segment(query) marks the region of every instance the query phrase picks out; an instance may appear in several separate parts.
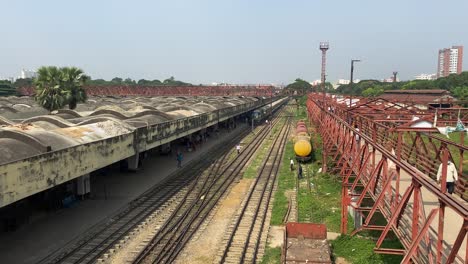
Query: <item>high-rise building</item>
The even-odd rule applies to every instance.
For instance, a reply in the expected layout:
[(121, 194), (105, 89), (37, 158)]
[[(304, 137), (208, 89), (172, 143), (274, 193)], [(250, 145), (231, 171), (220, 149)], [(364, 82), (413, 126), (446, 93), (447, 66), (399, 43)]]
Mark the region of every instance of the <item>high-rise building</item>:
[(451, 48), (447, 48), (439, 50), (438, 57), (438, 65), (437, 78), (441, 77), (445, 77), (451, 74), (461, 74), (462, 70), (463, 46), (452, 46)]

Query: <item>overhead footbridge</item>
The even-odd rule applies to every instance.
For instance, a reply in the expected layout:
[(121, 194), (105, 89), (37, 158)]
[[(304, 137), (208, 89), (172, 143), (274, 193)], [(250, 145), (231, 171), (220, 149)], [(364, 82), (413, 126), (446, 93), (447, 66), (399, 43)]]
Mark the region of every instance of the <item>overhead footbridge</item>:
[[(465, 131), (447, 138), (439, 134), (437, 126), (453, 126), (457, 122), (453, 117), (459, 116), (460, 122), (467, 123), (468, 109), (459, 108), (447, 109), (420, 109), (414, 105), (380, 99), (367, 100), (349, 99), (343, 100), (337, 97), (310, 94), (307, 102), (308, 114), (314, 124), (318, 127), (323, 140), (324, 165), (322, 169), (330, 171), (341, 179), (342, 187), (342, 201), (341, 234), (347, 234), (349, 213), (354, 217), (355, 223), (353, 235), (368, 229), (379, 234), (374, 251), (383, 254), (396, 254), (404, 256), (402, 263), (467, 263), (468, 255), (468, 179), (466, 165), (468, 158), (468, 148), (465, 142)], [(458, 175), (454, 192), (450, 193), (446, 183), (450, 181), (454, 171), (448, 167), (451, 159)], [(393, 248), (385, 247), (384, 241), (390, 237), (392, 233), (401, 241), (402, 248)]]

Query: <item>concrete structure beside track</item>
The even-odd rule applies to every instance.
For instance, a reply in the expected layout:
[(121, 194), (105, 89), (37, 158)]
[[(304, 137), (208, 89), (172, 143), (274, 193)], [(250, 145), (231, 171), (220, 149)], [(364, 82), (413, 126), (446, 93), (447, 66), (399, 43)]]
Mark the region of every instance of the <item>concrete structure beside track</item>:
[[(97, 104), (93, 111), (80, 111), (62, 110), (53, 115), (37, 116), (25, 119), (12, 119), (0, 118), (0, 208), (40, 192), (54, 187), (71, 180), (79, 178), (99, 169), (120, 161), (127, 159), (129, 169), (137, 169), (140, 153), (168, 143), (247, 112), (270, 103), (270, 99), (249, 97), (160, 97), (156, 98), (116, 98), (115, 103), (123, 107), (109, 107), (109, 98), (99, 99), (92, 98), (88, 104)], [(105, 101), (105, 105), (99, 106), (98, 101)], [(11, 101), (15, 99), (6, 98)]]

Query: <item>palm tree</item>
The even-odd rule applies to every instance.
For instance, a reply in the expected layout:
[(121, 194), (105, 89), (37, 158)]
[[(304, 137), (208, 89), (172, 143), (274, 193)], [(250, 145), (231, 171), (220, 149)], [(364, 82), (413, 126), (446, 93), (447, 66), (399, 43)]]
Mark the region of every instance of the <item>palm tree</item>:
[(87, 75), (85, 75), (81, 69), (74, 67), (61, 67), (62, 76), (63, 88), (66, 92), (67, 96), (66, 99), (70, 109), (75, 109), (78, 103), (86, 101), (87, 97), (85, 89), (83, 87), (86, 82), (90, 79)]
[(38, 69), (38, 74), (34, 82), (36, 88), (36, 92), (35, 99), (41, 106), (50, 111), (50, 112), (61, 108), (67, 101), (67, 97), (66, 92), (61, 85), (62, 81), (62, 71), (58, 68), (54, 66), (44, 66)]

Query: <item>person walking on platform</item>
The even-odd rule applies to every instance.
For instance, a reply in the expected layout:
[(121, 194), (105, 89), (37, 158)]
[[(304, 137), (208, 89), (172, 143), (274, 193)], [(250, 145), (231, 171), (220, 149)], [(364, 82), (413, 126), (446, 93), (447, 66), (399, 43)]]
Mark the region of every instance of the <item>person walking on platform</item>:
[(236, 145), (237, 154), (241, 154), (240, 153), (241, 148), (240, 143)]
[(290, 158), (290, 170), (293, 171), (294, 171), (294, 162), (293, 158)]
[(302, 179), (303, 173), (302, 167), (299, 163), (298, 168), (298, 179)]
[[(455, 188), (456, 181), (458, 180), (458, 175), (456, 167), (451, 159), (449, 159), (447, 165), (447, 171), (446, 184), (447, 192), (451, 194), (454, 192)], [(437, 176), (437, 181), (440, 185), (441, 179), (443, 163), (441, 163), (438, 169)]]
[(177, 161), (177, 167), (180, 168), (183, 166), (181, 165), (183, 160), (183, 156), (181, 152), (178, 152), (177, 155), (176, 159)]

